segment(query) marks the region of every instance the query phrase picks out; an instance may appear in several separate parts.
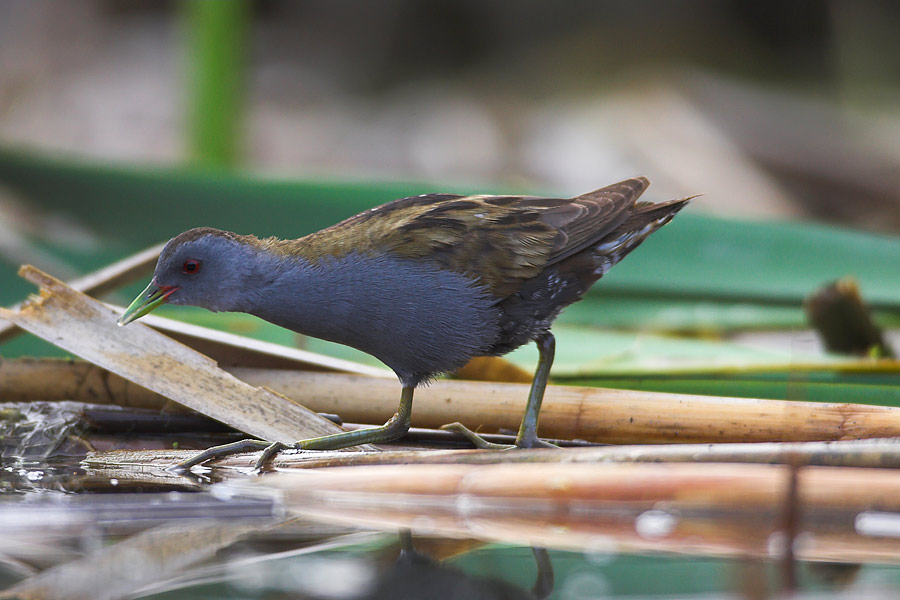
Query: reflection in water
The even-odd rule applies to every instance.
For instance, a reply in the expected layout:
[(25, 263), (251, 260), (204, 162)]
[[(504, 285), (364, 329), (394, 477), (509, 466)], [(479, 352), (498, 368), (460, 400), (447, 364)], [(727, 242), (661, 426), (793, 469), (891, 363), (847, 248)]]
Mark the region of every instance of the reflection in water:
[[(411, 600), (423, 598), (438, 600), (501, 600), (505, 599), (544, 600), (552, 593), (554, 575), (547, 551), (533, 548), (538, 573), (530, 590), (497, 578), (467, 574), (463, 569), (443, 563), (416, 550), (408, 533), (401, 534), (400, 554), (389, 536), (331, 531), (296, 520), (277, 522), (266, 520), (209, 521), (196, 519), (185, 523), (159, 525), (135, 534), (118, 543), (78, 553), (76, 544), (67, 554), (57, 555), (58, 564), (41, 564), (20, 553), (18, 564), (27, 567), (19, 571), (20, 584), (6, 591), (28, 598), (87, 598), (98, 600), (134, 597), (196, 598), (195, 594), (219, 588), (222, 598), (237, 592), (244, 598), (287, 598), (317, 600)], [(26, 537), (9, 539), (21, 550), (27, 546)], [(379, 560), (389, 552), (395, 557), (390, 561)], [(3, 580), (3, 568), (0, 560), (0, 584)], [(439, 548), (441, 540), (432, 540)]]
[(436, 600), (454, 600), (459, 599), (482, 600), (520, 599), (543, 600), (552, 593), (554, 580), (552, 565), (547, 551), (540, 548), (532, 548), (538, 568), (536, 581), (530, 590), (525, 590), (500, 579), (472, 576), (457, 568), (440, 563), (416, 551), (410, 533), (406, 531), (401, 533), (402, 550), (399, 557), (392, 567), (380, 576), (371, 592), (358, 596), (353, 596), (354, 600), (414, 600), (425, 598)]

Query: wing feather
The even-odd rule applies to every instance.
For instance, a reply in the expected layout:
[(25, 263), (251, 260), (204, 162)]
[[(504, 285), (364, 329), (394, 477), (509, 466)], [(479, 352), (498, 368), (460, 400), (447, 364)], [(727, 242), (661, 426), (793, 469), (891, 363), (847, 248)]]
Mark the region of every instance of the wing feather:
[(637, 199), (650, 183), (644, 177), (636, 177), (569, 199), (534, 197), (434, 194), (400, 199), (359, 214), (331, 227), (301, 239), (304, 255), (312, 258), (349, 252), (386, 253), (415, 260), (432, 260), (442, 267), (477, 278), (496, 298), (503, 298), (516, 292), (524, 281), (536, 276), (547, 267), (584, 249), (619, 227), (628, 217)]

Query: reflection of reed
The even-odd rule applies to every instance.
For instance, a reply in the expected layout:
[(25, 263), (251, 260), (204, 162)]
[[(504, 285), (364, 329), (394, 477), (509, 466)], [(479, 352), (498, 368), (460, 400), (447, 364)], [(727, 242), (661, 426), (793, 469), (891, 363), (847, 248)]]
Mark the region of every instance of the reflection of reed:
[[(622, 551), (671, 551), (705, 554), (780, 556), (783, 548), (783, 510), (791, 468), (783, 465), (607, 464), (512, 464), (487, 466), (449, 465), (408, 465), (325, 469), (266, 477), (251, 485), (255, 489), (279, 490), (288, 508), (304, 516), (330, 522), (378, 528), (408, 527), (418, 532), (566, 549), (588, 550), (602, 541)], [(854, 524), (875, 507), (887, 520), (900, 518), (900, 475), (887, 470), (808, 467), (798, 473), (799, 514), (795, 550), (797, 558), (809, 560), (898, 562), (900, 537), (887, 526), (860, 533)]]

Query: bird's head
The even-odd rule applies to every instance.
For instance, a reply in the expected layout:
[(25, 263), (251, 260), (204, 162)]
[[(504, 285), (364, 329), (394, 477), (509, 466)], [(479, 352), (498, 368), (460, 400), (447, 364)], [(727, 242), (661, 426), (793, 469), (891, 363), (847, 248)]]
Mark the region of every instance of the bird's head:
[(248, 257), (253, 253), (252, 236), (243, 236), (211, 228), (194, 228), (171, 239), (161, 252), (150, 284), (128, 307), (118, 320), (118, 325), (125, 325), (147, 314), (164, 303), (200, 306), (214, 311), (235, 310), (242, 290), (241, 280), (248, 265)]

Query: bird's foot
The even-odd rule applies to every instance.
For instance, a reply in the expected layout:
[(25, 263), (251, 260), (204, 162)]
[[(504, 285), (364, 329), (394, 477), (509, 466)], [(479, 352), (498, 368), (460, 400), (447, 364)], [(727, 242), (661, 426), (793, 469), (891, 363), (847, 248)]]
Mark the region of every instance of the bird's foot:
[[(263, 455), (267, 458), (274, 454), (274, 451), (266, 455), (270, 448), (275, 445), (268, 441), (252, 439), (247, 439), (206, 449), (185, 460), (179, 462), (167, 468), (168, 471), (179, 473), (183, 473), (188, 471), (194, 466), (199, 465), (207, 461), (235, 454), (254, 451), (263, 450)], [(258, 460), (257, 466), (261, 463)]]
[(454, 432), (464, 437), (478, 449), (508, 450), (516, 447), (514, 445), (489, 442), (470, 429), (458, 422), (443, 425), (439, 428), (442, 430)]
[(541, 440), (535, 436), (528, 438), (517, 439), (516, 444), (501, 444), (489, 442), (473, 431), (460, 423), (456, 422), (441, 426), (440, 429), (457, 433), (463, 436), (477, 448), (482, 449), (507, 450), (517, 448), (559, 448), (555, 445)]
[(560, 449), (558, 445), (540, 439), (535, 435), (531, 436), (518, 437), (515, 446), (519, 448), (553, 448)]
[(254, 465), (253, 470), (257, 474), (261, 473), (271, 459), (282, 450), (287, 448), (288, 446), (280, 442), (273, 442), (264, 449)]

